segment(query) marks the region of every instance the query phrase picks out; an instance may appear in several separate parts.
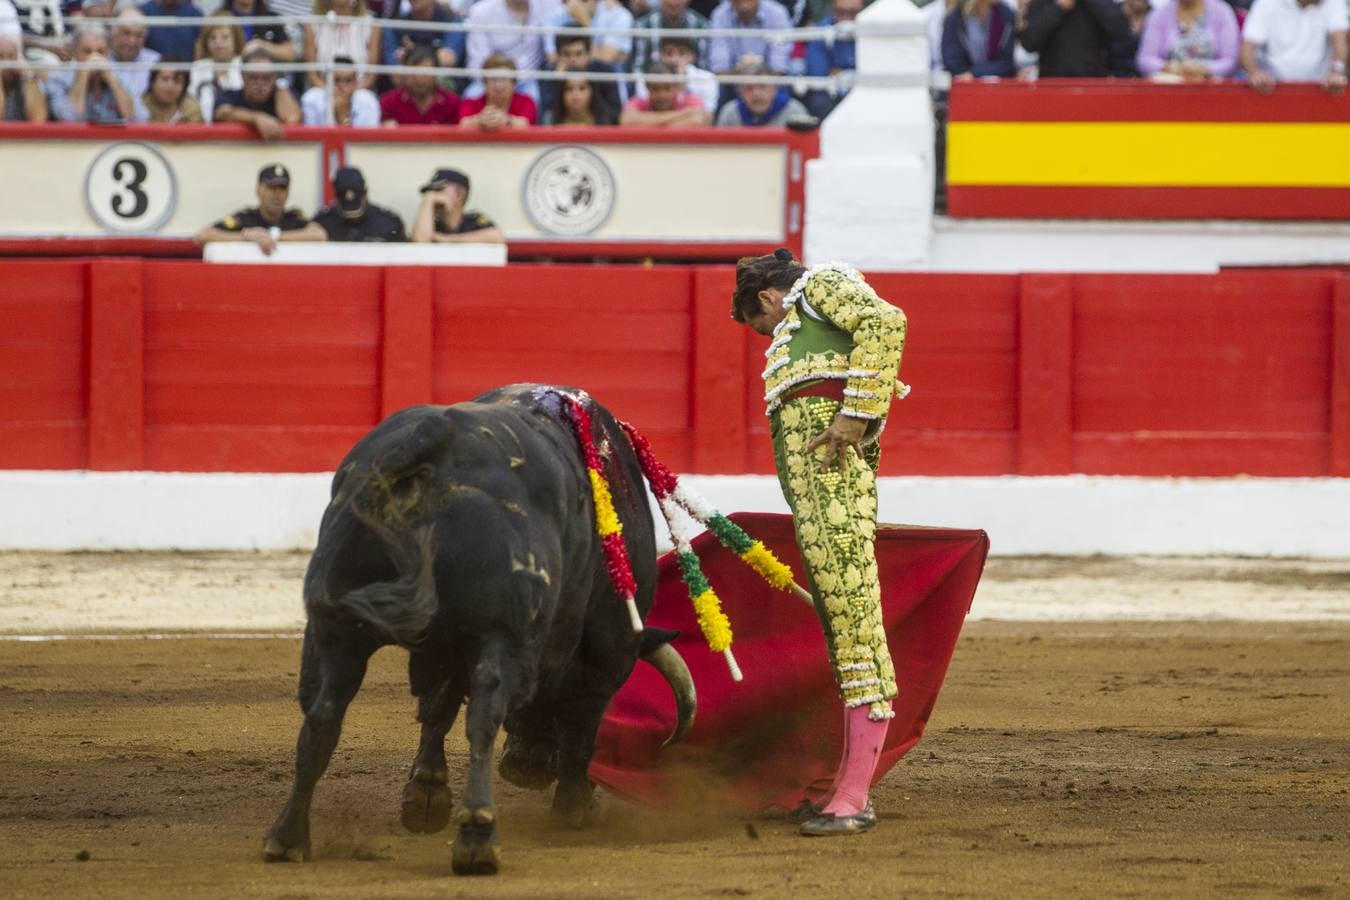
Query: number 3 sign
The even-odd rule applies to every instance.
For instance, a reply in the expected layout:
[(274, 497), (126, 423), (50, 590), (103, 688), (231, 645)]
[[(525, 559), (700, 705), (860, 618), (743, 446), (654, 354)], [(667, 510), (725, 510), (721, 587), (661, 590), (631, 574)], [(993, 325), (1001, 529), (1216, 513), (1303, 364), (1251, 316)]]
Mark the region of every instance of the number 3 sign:
[(172, 215), (177, 201), (177, 186), (173, 171), (168, 162), (155, 148), (142, 143), (127, 142), (109, 145), (99, 153), (88, 169), (85, 181), (85, 200), (90, 213), (97, 223), (109, 231), (121, 233), (152, 233), (158, 231)]

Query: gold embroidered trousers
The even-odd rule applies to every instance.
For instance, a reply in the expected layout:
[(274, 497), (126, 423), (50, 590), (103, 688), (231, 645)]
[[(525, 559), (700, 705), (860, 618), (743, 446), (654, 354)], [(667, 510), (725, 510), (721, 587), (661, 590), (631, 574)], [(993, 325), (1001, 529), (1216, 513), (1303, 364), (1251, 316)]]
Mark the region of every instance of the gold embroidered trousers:
[(880, 589), (874, 546), (877, 510), (875, 471), (881, 453), (876, 441), (865, 446), (865, 460), (849, 451), (847, 471), (820, 469), (821, 448), (808, 456), (804, 448), (832, 423), (842, 404), (827, 397), (810, 396), (787, 399), (770, 417), (776, 468), (784, 495), (792, 510), (796, 535), (841, 695), (849, 708), (869, 704), (871, 719), (891, 716), (890, 701), (899, 693), (881, 616)]

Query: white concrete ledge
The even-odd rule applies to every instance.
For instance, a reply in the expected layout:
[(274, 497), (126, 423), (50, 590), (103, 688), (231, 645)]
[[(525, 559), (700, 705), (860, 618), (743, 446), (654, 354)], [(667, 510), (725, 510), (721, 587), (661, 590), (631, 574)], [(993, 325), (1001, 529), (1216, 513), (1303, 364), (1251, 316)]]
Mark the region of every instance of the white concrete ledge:
[[(879, 480), (881, 521), (986, 529), (991, 537), (993, 553), (1003, 555), (1234, 555), (1268, 557), (1350, 558), (1350, 479), (1169, 479), (1077, 476), (1032, 478), (1011, 476), (983, 478), (888, 477)], [(196, 550), (303, 549), (312, 548), (328, 493), (330, 474), (263, 475), (259, 474), (123, 473), (0, 471), (0, 549), (61, 550)], [(724, 511), (787, 511), (775, 478), (766, 476), (687, 476), (688, 482)]]

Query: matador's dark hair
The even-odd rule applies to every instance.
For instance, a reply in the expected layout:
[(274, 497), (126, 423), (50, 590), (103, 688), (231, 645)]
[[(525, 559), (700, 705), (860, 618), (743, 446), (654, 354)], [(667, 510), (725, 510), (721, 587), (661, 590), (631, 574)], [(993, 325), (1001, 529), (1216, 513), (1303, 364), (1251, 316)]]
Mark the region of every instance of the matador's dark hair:
[(745, 323), (748, 317), (761, 311), (761, 305), (758, 295), (760, 291), (770, 288), (788, 291), (806, 269), (801, 262), (795, 259), (791, 251), (781, 247), (771, 254), (755, 257), (744, 257), (738, 260), (736, 271), (736, 286), (733, 294), (731, 316), (735, 321)]

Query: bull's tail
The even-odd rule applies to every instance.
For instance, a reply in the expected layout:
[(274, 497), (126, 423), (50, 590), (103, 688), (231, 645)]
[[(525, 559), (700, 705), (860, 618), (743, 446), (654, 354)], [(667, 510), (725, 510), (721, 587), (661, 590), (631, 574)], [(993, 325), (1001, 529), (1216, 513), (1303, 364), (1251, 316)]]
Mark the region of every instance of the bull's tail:
[(335, 597), (306, 597), (311, 609), (346, 615), (362, 623), (386, 641), (405, 646), (416, 645), (426, 637), (437, 613), (438, 605), (434, 574), (434, 526), (430, 524), (416, 530), (391, 527), (362, 512), (353, 503), (350, 509), (363, 524), (378, 536), (388, 552), (399, 575), (396, 580), (370, 583)]

